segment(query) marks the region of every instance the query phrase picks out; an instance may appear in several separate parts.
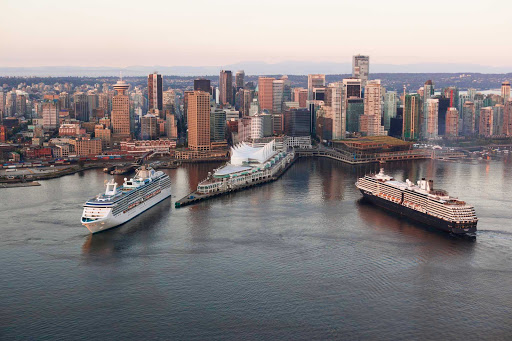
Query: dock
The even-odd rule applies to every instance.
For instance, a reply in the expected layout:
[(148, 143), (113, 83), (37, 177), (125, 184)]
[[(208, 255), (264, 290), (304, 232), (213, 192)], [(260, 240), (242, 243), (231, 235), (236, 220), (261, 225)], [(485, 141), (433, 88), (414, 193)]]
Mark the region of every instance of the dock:
[(190, 193), (183, 198), (175, 202), (175, 208), (180, 208), (189, 205), (197, 203), (208, 199), (225, 195), (240, 191), (272, 182), (280, 178), (294, 163), (298, 159), (295, 156), (284, 168), (277, 172), (274, 176), (264, 179), (251, 182), (247, 184), (243, 184), (236, 187), (221, 191), (206, 194), (195, 191)]
[(41, 186), (41, 184), (39, 182), (35, 181), (29, 181), (27, 182), (16, 182), (4, 183), (0, 183), (0, 188), (7, 188), (26, 187)]

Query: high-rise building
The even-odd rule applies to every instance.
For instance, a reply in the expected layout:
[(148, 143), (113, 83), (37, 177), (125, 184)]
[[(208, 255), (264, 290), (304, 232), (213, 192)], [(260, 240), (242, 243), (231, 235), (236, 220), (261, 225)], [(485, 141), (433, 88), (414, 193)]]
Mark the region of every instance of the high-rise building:
[(384, 128), (385, 130), (389, 131), (391, 118), (392, 118), (396, 117), (397, 109), (397, 103), (398, 99), (396, 91), (389, 91), (385, 93), (384, 98), (383, 122)]
[(438, 137), (438, 123), (439, 103), (439, 99), (429, 98), (427, 101), (426, 111), (424, 115), (428, 116), (426, 121), (428, 125), (426, 131), (425, 138), (430, 139), (434, 139)]
[(291, 83), (288, 77), (289, 76), (283, 75), (281, 78), (281, 79), (284, 83), (283, 94), (283, 102), (288, 102), (292, 100), (291, 87)]
[(93, 120), (94, 117), (93, 112), (94, 114), (94, 109), (97, 109), (98, 107), (98, 95), (93, 91), (88, 91), (87, 96), (88, 108), (88, 112), (89, 120)]
[(298, 102), (300, 108), (306, 108), (307, 106), (308, 94), (308, 90), (303, 88), (294, 88), (293, 91), (293, 100), (296, 102)]
[(362, 95), (362, 83), (361, 79), (349, 78), (347, 79), (343, 79), (343, 83), (345, 88), (345, 98), (362, 98), (361, 93)]
[(308, 100), (314, 100), (314, 89), (317, 88), (321, 87), (325, 87), (326, 83), (325, 82), (325, 75), (323, 74), (309, 74), (308, 77)]
[(169, 138), (173, 139), (177, 139), (178, 137), (177, 123), (176, 116), (175, 114), (170, 113), (166, 115), (166, 136)]
[(141, 124), (141, 139), (144, 140), (152, 140), (157, 139), (159, 135), (158, 124), (158, 119), (155, 115), (151, 114), (147, 114), (147, 115), (142, 116), (140, 120)]
[(272, 113), (282, 113), (283, 100), (284, 86), (284, 80), (273, 80), (273, 93), (272, 98), (273, 96), (272, 102), (273, 106), (272, 107)]
[(463, 108), (462, 117), (463, 123), (462, 132), (463, 136), (470, 136), (474, 134), (475, 132), (475, 118), (476, 120), (475, 111), (475, 106), (473, 102), (467, 101), (463, 104)]
[(346, 99), (346, 105), (343, 107), (346, 112), (346, 130), (352, 133), (361, 131), (359, 125), (360, 121), (360, 117), (364, 114), (364, 103), (362, 98), (356, 98), (355, 97)]
[(365, 134), (368, 136), (375, 136), (386, 135), (387, 133), (381, 123), (382, 106), (381, 99), (381, 84), (380, 80), (373, 80), (367, 82), (364, 99), (364, 115), (360, 117), (360, 132)]
[(101, 139), (102, 143), (102, 149), (104, 150), (110, 148), (111, 144), (111, 129), (110, 129), (103, 124), (99, 124), (95, 125), (95, 138)]
[(363, 89), (366, 85), (367, 80), (368, 82), (369, 70), (369, 56), (358, 55), (354, 55), (356, 56), (353, 56), (352, 71), (352, 77), (354, 77), (358, 79), (361, 79), (361, 82)]
[(233, 92), (232, 75), (231, 71), (227, 70), (221, 70), (219, 77), (219, 89), (220, 93), (219, 98), (219, 103), (223, 106), (230, 104), (231, 106), (233, 103)]
[(420, 123), (421, 97), (417, 94), (411, 94), (413, 95), (406, 94), (405, 97), (403, 120), (403, 131), (402, 135), (404, 140), (415, 140), (419, 138), (420, 128)]
[(503, 123), (504, 128), (502, 129), (504, 129), (503, 133), (507, 136), (512, 136), (512, 98), (510, 98), (505, 102), (504, 111), (504, 125)]
[(504, 131), (503, 126), (504, 128), (504, 106), (501, 104), (496, 104), (493, 108), (493, 134), (491, 134), (495, 136), (499, 136), (503, 135)]
[(511, 86), (510, 82), (506, 81), (502, 83), (501, 90), (501, 96), (503, 99), (504, 103), (506, 103), (510, 97), (511, 95)]
[(209, 79), (199, 78), (194, 80), (194, 91), (200, 91), (207, 92), (211, 94), (211, 83)]
[(226, 111), (218, 108), (212, 108), (210, 115), (210, 138), (211, 142), (220, 142), (225, 140), (226, 126)]
[(166, 111), (166, 110), (172, 113), (175, 113), (175, 109), (176, 95), (174, 90), (170, 89), (171, 90), (164, 91), (163, 94), (163, 110)]
[(75, 118), (81, 121), (85, 122), (89, 121), (89, 116), (88, 103), (87, 94), (86, 94), (82, 92), (76, 92), (73, 96), (73, 104), (75, 116)]
[(259, 77), (258, 84), (258, 100), (261, 113), (265, 110), (272, 115), (273, 111), (273, 82), (276, 78), (268, 77)]
[(130, 137), (131, 135), (130, 104), (129, 97), (127, 93), (129, 86), (125, 81), (120, 80), (112, 86), (117, 93), (112, 99), (112, 108), (111, 121), (113, 129), (112, 130), (112, 138), (115, 140), (122, 140)]
[(153, 110), (157, 109), (159, 110), (163, 110), (163, 90), (162, 75), (155, 73), (148, 75), (148, 105), (149, 103), (148, 109)]
[(242, 115), (245, 116), (249, 116), (251, 103), (253, 102), (253, 90), (247, 89), (243, 89), (241, 99), (242, 97), (241, 109)]
[(479, 123), (479, 134), (480, 136), (489, 137), (493, 135), (493, 108), (491, 107), (483, 107), (485, 108), (481, 108), (480, 112)]
[(311, 114), (309, 110), (305, 109), (292, 109), (284, 113), (284, 131), (285, 135), (294, 137), (303, 136), (309, 136), (311, 133)]
[[(424, 85), (423, 90), (423, 97), (422, 95), (423, 103), (423, 113), (422, 132), (422, 136), (426, 137), (428, 135), (427, 130), (429, 126), (429, 122), (428, 107), (428, 99), (432, 98), (434, 95), (434, 86), (432, 81), (431, 80), (427, 80)], [(436, 128), (437, 126), (437, 121), (436, 123)], [(437, 137), (437, 133), (436, 131), (436, 135)], [(436, 117), (437, 119), (437, 114)]]
[(59, 96), (55, 95), (45, 95), (43, 101), (42, 109), (43, 123), (43, 129), (48, 130), (53, 130), (57, 129), (60, 125), (59, 118), (60, 107), (60, 103)]
[(235, 77), (235, 84), (236, 90), (238, 90), (244, 88), (244, 80), (245, 74), (243, 70), (240, 70), (236, 72)]
[(450, 99), (450, 107), (458, 108), (459, 106), (459, 90), (455, 87), (448, 87), (444, 89), (444, 97)]
[(454, 137), (458, 136), (459, 128), (458, 129), (459, 123), (459, 113), (457, 109), (453, 107), (449, 107), (447, 112), (446, 115), (446, 126), (445, 135), (450, 137)]
[(209, 93), (200, 91), (194, 91), (188, 95), (188, 111), (187, 115), (188, 129), (188, 145), (191, 150), (210, 150), (210, 97)]
[(334, 83), (330, 83), (327, 89), (329, 97), (329, 104), (332, 109), (332, 139), (335, 140), (344, 139), (346, 136), (346, 116), (343, 115), (347, 112), (343, 110), (344, 102), (344, 91), (343, 82), (336, 82)]
[(66, 92), (62, 92), (59, 94), (60, 108), (63, 109), (71, 109), (71, 102), (69, 94)]

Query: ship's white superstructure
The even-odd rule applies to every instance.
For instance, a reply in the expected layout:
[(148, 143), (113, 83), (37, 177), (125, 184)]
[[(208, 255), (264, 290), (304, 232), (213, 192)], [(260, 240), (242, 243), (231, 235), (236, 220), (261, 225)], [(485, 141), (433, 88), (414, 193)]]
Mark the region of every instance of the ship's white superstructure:
[(136, 171), (135, 177), (128, 180), (125, 178), (122, 186), (118, 187), (117, 183), (113, 179), (107, 183), (105, 193), (99, 195), (85, 203), (83, 212), (81, 222), (92, 233), (100, 232), (124, 223), (138, 215), (165, 199), (171, 195), (171, 182), (169, 176), (163, 172), (155, 170), (149, 167), (143, 166)]

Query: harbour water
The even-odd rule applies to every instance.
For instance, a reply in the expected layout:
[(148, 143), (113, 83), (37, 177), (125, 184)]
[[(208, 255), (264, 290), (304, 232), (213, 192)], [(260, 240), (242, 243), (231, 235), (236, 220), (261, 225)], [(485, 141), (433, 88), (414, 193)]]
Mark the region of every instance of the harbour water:
[(354, 185), (357, 177), (378, 169), (379, 165), (352, 166), (325, 159), (300, 159), (279, 180), (270, 184), (178, 209), (174, 209), (174, 201), (190, 193), (216, 164), (189, 165), (166, 171), (172, 178), (173, 197), (118, 228), (92, 236), (79, 223), (83, 202), (102, 191), (104, 181), (110, 177), (98, 169), (41, 182), (39, 187), (0, 189), (0, 340), (64, 340), (116, 339), (123, 340), (305, 339), (373, 339), (396, 340), (425, 339), (511, 339), (512, 329), (512, 158), (476, 162), (447, 162), (428, 160), (385, 164), (386, 172), (401, 180), (425, 177), (434, 179), (434, 185), (474, 205), (479, 219), (477, 241), (456, 238), (400, 218), (362, 201)]

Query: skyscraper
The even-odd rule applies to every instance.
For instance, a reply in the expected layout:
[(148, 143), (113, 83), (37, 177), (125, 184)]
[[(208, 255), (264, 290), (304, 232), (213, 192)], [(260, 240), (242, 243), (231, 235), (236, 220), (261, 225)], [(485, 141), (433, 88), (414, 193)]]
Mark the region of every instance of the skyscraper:
[(148, 102), (149, 104), (148, 109), (151, 110), (157, 109), (159, 110), (163, 110), (163, 94), (162, 75), (155, 73), (148, 75)]
[(510, 82), (506, 81), (502, 83), (501, 91), (501, 95), (503, 99), (504, 103), (506, 103), (510, 97), (511, 95), (511, 87)]
[(129, 86), (125, 81), (119, 80), (113, 87), (117, 94), (113, 96), (112, 103), (112, 138), (115, 140), (122, 140), (130, 137), (131, 135), (130, 108), (129, 97), (127, 93)]
[(227, 70), (221, 70), (219, 77), (219, 89), (220, 93), (219, 100), (221, 106), (228, 105), (233, 105), (233, 92), (232, 75), (231, 71)]
[(480, 136), (489, 137), (493, 135), (493, 108), (491, 107), (483, 107), (485, 108), (481, 108), (479, 118), (479, 134)]
[(447, 112), (446, 115), (446, 126), (445, 135), (450, 137), (454, 137), (458, 136), (459, 114), (458, 110), (454, 107), (450, 107)]
[(212, 142), (220, 142), (225, 140), (226, 122), (226, 111), (221, 109), (215, 108), (211, 110), (210, 117), (210, 138)]
[(503, 130), (504, 122), (504, 106), (501, 104), (496, 104), (493, 108), (493, 134), (491, 135), (498, 136), (499, 136), (503, 134), (504, 128)]
[(438, 123), (439, 103), (439, 99), (429, 98), (427, 101), (426, 111), (424, 115), (429, 117), (425, 120), (427, 125), (426, 130), (425, 138), (430, 139), (434, 139), (438, 137)]
[(314, 100), (314, 95), (313, 97), (314, 89), (320, 87), (325, 87), (325, 75), (323, 74), (309, 74), (308, 77), (308, 100)]
[(188, 111), (187, 115), (188, 129), (188, 145), (191, 150), (210, 150), (210, 98), (209, 93), (200, 91), (194, 91), (188, 95)]
[(59, 96), (55, 95), (45, 95), (43, 101), (42, 111), (43, 121), (43, 129), (48, 130), (53, 130), (59, 128), (59, 117), (60, 105)]
[(512, 136), (512, 98), (510, 98), (505, 102), (504, 111), (504, 134), (507, 136)]
[(384, 129), (388, 131), (389, 131), (390, 127), (391, 118), (392, 118), (396, 117), (397, 109), (397, 92), (395, 91), (389, 91), (385, 93), (384, 98), (384, 110), (383, 121)]
[(211, 83), (209, 79), (199, 78), (194, 80), (194, 91), (200, 91), (207, 92), (211, 94)]
[(352, 77), (356, 78), (361, 79), (361, 85), (362, 83), (363, 89), (366, 85), (367, 80), (368, 82), (369, 70), (369, 56), (358, 55), (354, 55), (356, 56), (353, 56), (352, 71)]
[(467, 101), (463, 104), (463, 110), (462, 117), (463, 121), (462, 134), (465, 136), (470, 136), (474, 134), (475, 132), (475, 106), (473, 102)]
[[(427, 80), (424, 85), (423, 96), (423, 114), (422, 131), (422, 135), (425, 137), (432, 134), (428, 134), (427, 130), (429, 126), (428, 104), (428, 100), (434, 96), (434, 86), (432, 81), (431, 80)], [(435, 123), (436, 127), (437, 127), (437, 122)], [(436, 115), (436, 120), (437, 118), (437, 113)], [(437, 136), (437, 131), (436, 133), (436, 138)]]
[(147, 114), (147, 115), (141, 117), (141, 139), (144, 140), (152, 140), (157, 139), (159, 135), (158, 126), (158, 119), (155, 115), (151, 114)]
[(273, 86), (272, 113), (282, 113), (283, 96), (284, 90), (284, 80), (273, 80)]
[(266, 109), (271, 115), (273, 112), (273, 82), (276, 78), (268, 77), (259, 77), (258, 84), (258, 99), (261, 113)]
[(386, 132), (381, 124), (382, 105), (381, 104), (381, 84), (380, 80), (373, 80), (367, 82), (364, 99), (364, 115), (360, 117), (360, 132), (364, 133), (368, 136), (373, 136), (386, 135)]
[(337, 82), (333, 83), (330, 83), (327, 89), (329, 96), (330, 101), (330, 105), (332, 109), (332, 139), (337, 140), (345, 138), (346, 132), (346, 116), (343, 115), (347, 113), (343, 110), (344, 102), (344, 91), (343, 82)]
[(236, 90), (238, 90), (244, 88), (244, 80), (245, 74), (243, 70), (240, 70), (236, 72), (235, 77), (235, 84)]
[(411, 95), (407, 94), (405, 96), (405, 101), (403, 119), (403, 133), (402, 135), (404, 140), (415, 140), (419, 138), (419, 133), (420, 125), (419, 118), (420, 120), (421, 100), (420, 95), (416, 94)]
[(88, 104), (87, 95), (82, 92), (78, 92), (73, 95), (73, 104), (75, 116), (76, 119), (86, 122), (89, 121), (89, 115)]

